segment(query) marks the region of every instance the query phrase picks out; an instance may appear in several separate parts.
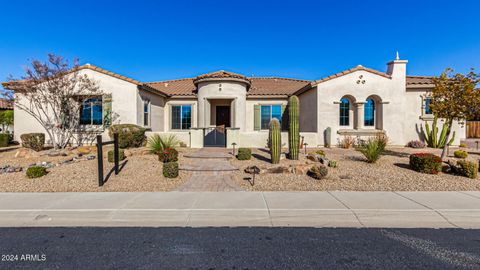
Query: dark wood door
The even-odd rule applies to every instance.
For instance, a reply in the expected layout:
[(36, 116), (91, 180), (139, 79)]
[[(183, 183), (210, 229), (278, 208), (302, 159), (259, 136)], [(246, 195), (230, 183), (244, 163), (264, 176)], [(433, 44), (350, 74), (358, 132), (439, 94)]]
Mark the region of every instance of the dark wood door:
[(230, 106), (216, 106), (216, 126), (226, 125), (224, 126), (226, 127), (230, 127)]

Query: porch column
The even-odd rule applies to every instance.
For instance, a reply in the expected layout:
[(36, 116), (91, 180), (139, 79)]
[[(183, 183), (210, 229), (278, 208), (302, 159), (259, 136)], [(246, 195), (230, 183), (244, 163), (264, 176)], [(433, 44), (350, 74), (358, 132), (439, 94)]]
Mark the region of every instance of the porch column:
[(356, 102), (357, 118), (357, 126), (353, 128), (358, 129), (364, 129), (364, 106), (365, 102)]

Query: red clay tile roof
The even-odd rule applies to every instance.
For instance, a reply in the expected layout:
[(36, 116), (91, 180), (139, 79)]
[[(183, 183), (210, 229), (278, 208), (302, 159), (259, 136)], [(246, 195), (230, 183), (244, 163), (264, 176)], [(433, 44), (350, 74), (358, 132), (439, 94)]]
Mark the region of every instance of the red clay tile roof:
[(407, 76), (406, 80), (407, 88), (412, 88), (421, 86), (425, 87), (426, 86), (432, 86), (433, 88), (433, 83), (432, 79), (435, 77), (429, 76)]
[[(290, 95), (311, 82), (309, 81), (284, 78), (270, 77), (245, 77), (251, 84), (250, 88), (246, 95), (253, 96), (280, 95)], [(195, 96), (197, 88), (194, 84), (195, 79), (189, 78), (181, 79), (148, 83), (144, 84), (168, 96)]]
[(13, 102), (9, 100), (4, 99), (0, 99), (0, 109), (3, 110), (13, 110)]
[(243, 81), (249, 85), (250, 85), (250, 82), (247, 77), (243, 75), (225, 71), (224, 70), (220, 70), (220, 71), (204, 74), (196, 77), (193, 81), (193, 82), (196, 86), (199, 82), (208, 80), (219, 79), (233, 79)]

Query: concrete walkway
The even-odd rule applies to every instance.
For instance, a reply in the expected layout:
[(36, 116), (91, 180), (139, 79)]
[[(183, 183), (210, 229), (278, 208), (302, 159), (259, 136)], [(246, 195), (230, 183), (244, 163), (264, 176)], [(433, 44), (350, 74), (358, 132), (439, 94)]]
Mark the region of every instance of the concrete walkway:
[(0, 193), (0, 226), (164, 226), (196, 227), (203, 226), (289, 226), (322, 227), (386, 227), (409, 228), (423, 227), (434, 228), (480, 228), (480, 192), (167, 192), (163, 193)]

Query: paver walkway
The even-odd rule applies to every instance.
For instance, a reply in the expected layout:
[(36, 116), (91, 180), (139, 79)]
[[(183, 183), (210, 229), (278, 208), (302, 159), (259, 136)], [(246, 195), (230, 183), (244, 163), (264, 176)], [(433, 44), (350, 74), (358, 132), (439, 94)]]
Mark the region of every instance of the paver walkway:
[(193, 191), (240, 191), (244, 190), (233, 181), (231, 172), (237, 170), (228, 160), (233, 157), (225, 148), (204, 148), (184, 156), (186, 159), (184, 163), (180, 165), (180, 170), (191, 171), (192, 173), (190, 179), (184, 184), (177, 189), (177, 191), (184, 191), (188, 192)]

